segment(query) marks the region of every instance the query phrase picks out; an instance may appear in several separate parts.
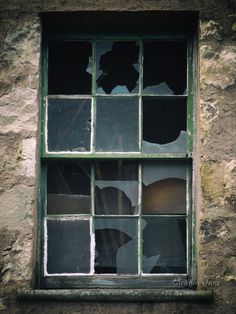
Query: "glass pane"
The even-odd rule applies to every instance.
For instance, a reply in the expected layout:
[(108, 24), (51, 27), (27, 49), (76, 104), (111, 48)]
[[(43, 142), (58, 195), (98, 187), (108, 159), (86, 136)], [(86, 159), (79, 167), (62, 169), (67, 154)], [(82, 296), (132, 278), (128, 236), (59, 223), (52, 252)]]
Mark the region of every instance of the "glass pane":
[(187, 135), (186, 128), (187, 112), (186, 99), (160, 99), (153, 97), (143, 97), (143, 134), (142, 151), (146, 153), (187, 153)]
[(51, 42), (49, 45), (48, 77), (48, 94), (91, 94), (92, 78), (92, 44), (89, 42), (75, 42), (65, 41), (63, 42)]
[(47, 214), (89, 214), (91, 211), (91, 186), (90, 181), (91, 175), (91, 171), (89, 162), (81, 161), (58, 161), (54, 162), (49, 162), (47, 169)]
[(47, 250), (47, 273), (90, 273), (90, 224), (89, 220), (47, 220), (47, 233), (48, 237)]
[(101, 162), (97, 162), (95, 168), (95, 214), (106, 215), (130, 215), (138, 213), (138, 168), (136, 163), (132, 162), (126, 162), (121, 160), (119, 161)]
[(138, 261), (137, 230), (137, 219), (133, 218), (109, 218), (111, 219), (95, 218), (95, 240), (96, 244), (95, 261), (95, 273), (104, 273), (127, 274), (137, 274), (138, 270)]
[(90, 151), (91, 123), (91, 99), (49, 99), (48, 102), (48, 150), (57, 152), (60, 151), (74, 151), (81, 152)]
[(186, 273), (186, 223), (184, 218), (178, 218), (160, 217), (156, 218), (152, 217), (145, 217), (143, 220), (143, 273)]
[(143, 92), (147, 94), (170, 95), (179, 95), (186, 94), (187, 80), (187, 47), (185, 42), (180, 42), (176, 41), (174, 42), (160, 41), (158, 42), (150, 41), (148, 42), (144, 42), (144, 50), (143, 73)]
[(96, 135), (96, 151), (100, 152), (102, 151), (111, 152), (138, 151), (138, 128), (139, 106), (137, 97), (121, 97), (117, 98), (113, 97), (99, 97), (97, 100), (97, 106)]
[(163, 161), (155, 162), (150, 161), (146, 162), (143, 162), (143, 193), (142, 212), (145, 214), (182, 214), (186, 213), (186, 177), (187, 175), (186, 170), (187, 170), (185, 161)]
[(97, 42), (96, 46), (97, 62), (97, 93), (104, 94), (122, 94), (133, 93), (138, 92), (139, 66), (138, 65), (139, 51), (139, 47), (137, 43), (133, 41), (118, 41), (116, 42)]

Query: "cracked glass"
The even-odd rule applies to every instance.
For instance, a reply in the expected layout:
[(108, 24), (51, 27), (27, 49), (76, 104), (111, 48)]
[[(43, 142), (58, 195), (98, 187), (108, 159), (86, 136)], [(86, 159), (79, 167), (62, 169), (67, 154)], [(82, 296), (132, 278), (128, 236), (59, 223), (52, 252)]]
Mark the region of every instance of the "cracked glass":
[(47, 212), (49, 215), (60, 214), (87, 214), (91, 213), (91, 176), (90, 161), (52, 161), (48, 164), (47, 171)]
[(138, 151), (139, 149), (138, 137), (139, 121), (139, 102), (138, 97), (98, 97), (96, 104), (96, 141), (95, 150), (98, 152), (121, 152)]
[(90, 273), (90, 224), (89, 220), (62, 220), (56, 219), (58, 220), (47, 220), (47, 233), (48, 237), (47, 248), (47, 273)]
[(85, 152), (90, 151), (91, 133), (91, 99), (60, 99), (56, 98), (54, 99), (48, 99), (48, 119), (47, 123), (48, 127), (48, 151), (53, 151), (57, 152), (62, 151), (70, 151)]
[(187, 49), (186, 42), (179, 41), (145, 41), (143, 50), (144, 48), (143, 73), (143, 92), (146, 94), (169, 95), (181, 95), (186, 94), (187, 82)]
[(186, 99), (168, 99), (152, 97), (143, 97), (143, 132), (142, 151), (146, 153), (180, 153), (187, 152), (187, 108)]
[(95, 273), (125, 274), (137, 274), (138, 270), (138, 255), (137, 224), (138, 220), (135, 218), (95, 218), (94, 224), (95, 226)]
[(138, 62), (139, 56), (139, 46), (137, 42), (131, 41), (126, 41), (106, 42), (101, 41), (96, 43), (97, 63), (97, 77), (96, 81), (97, 85), (97, 93), (102, 94), (122, 94), (137, 93), (139, 88), (138, 84), (139, 76), (139, 66)]
[(148, 161), (143, 163), (142, 167), (143, 177), (143, 189), (142, 212), (144, 214), (186, 214), (186, 192), (187, 166), (185, 161), (162, 161), (156, 162)]
[(142, 230), (143, 238), (143, 256), (142, 260), (143, 268), (143, 273), (186, 273), (186, 223), (185, 218), (167, 217), (143, 217), (143, 221), (142, 225), (143, 231)]
[(95, 167), (95, 214), (100, 215), (130, 215), (138, 213), (138, 168), (136, 162), (131, 162), (119, 160), (119, 161), (96, 162)]

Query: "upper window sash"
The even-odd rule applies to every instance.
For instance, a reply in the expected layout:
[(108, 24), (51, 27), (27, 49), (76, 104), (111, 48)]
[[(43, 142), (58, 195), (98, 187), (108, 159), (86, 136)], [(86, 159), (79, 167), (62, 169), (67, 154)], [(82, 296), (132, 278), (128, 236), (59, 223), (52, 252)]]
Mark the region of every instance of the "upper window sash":
[[(43, 63), (42, 72), (43, 83), (42, 88), (41, 135), (41, 156), (44, 157), (94, 158), (182, 158), (191, 157), (193, 146), (193, 109), (194, 95), (193, 72), (194, 70), (192, 41), (188, 38), (160, 38), (149, 37), (141, 39), (139, 38), (115, 38), (114, 42), (137, 42), (140, 49), (138, 59), (139, 64), (136, 67), (139, 73), (138, 83), (139, 89), (132, 93), (114, 93), (109, 94), (97, 89), (97, 81), (96, 50), (96, 45), (105, 42), (109, 39), (104, 37), (96, 40), (88, 40), (92, 45), (92, 56), (90, 61), (90, 69), (92, 74), (91, 93), (86, 95), (78, 94), (48, 94), (48, 51), (49, 43), (47, 40), (42, 56)], [(182, 95), (170, 94), (147, 93), (143, 87), (144, 74), (143, 63), (143, 46), (147, 43), (163, 42), (180, 43), (184, 40), (186, 40), (187, 48), (187, 69), (186, 78), (187, 92)], [(187, 137), (186, 145), (185, 149), (170, 150), (164, 146), (160, 144), (160, 150), (147, 145), (142, 141), (143, 127), (143, 112), (144, 106), (150, 107), (144, 103), (150, 103), (150, 98), (154, 98), (163, 103), (163, 108), (166, 108), (165, 103), (185, 102), (186, 110), (186, 134), (181, 134)], [(116, 98), (125, 97), (131, 103), (136, 101), (138, 105), (136, 119), (138, 119), (137, 136), (137, 145), (131, 150), (115, 151), (108, 148), (104, 149), (97, 149), (95, 140), (97, 131), (96, 126), (98, 112), (104, 110), (101, 99), (108, 103)], [(49, 148), (48, 137), (48, 123), (50, 123), (49, 104), (55, 102), (57, 98), (61, 102), (65, 101), (76, 103), (77, 99), (78, 107), (82, 99), (85, 103), (90, 98), (90, 113), (87, 118), (90, 123), (90, 129), (89, 142), (87, 149), (71, 150), (60, 148), (55, 150), (53, 147)], [(77, 42), (83, 41), (86, 39), (80, 38)], [(132, 116), (130, 116), (130, 121), (134, 121)], [(63, 117), (58, 117), (59, 121)], [(73, 108), (71, 114), (73, 117)], [(122, 129), (122, 123), (119, 127)], [(123, 122), (128, 123), (129, 121)]]

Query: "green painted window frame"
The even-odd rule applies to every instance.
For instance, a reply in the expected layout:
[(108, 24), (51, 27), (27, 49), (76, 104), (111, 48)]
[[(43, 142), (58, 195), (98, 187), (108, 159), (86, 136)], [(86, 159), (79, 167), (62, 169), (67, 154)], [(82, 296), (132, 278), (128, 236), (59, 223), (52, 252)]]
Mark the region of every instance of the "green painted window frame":
[[(110, 33), (104, 34), (93, 34), (80, 33), (74, 32), (59, 33), (43, 32), (42, 40), (41, 63), (41, 90), (40, 129), (40, 189), (38, 224), (38, 249), (37, 268), (36, 287), (43, 289), (64, 288), (147, 288), (172, 288), (176, 289), (195, 288), (192, 282), (196, 281), (195, 235), (195, 188), (192, 182), (193, 181), (195, 164), (194, 160), (195, 148), (195, 112), (196, 108), (195, 104), (196, 84), (196, 38), (194, 32), (186, 32), (164, 31), (158, 32), (154, 35), (146, 32), (137, 36), (126, 34), (116, 34), (113, 37)], [(139, 161), (146, 160), (185, 160), (189, 162), (188, 173), (188, 195), (189, 211), (186, 216), (188, 228), (187, 236), (188, 266), (188, 274), (158, 274), (146, 276), (99, 275), (85, 276), (56, 276), (44, 277), (44, 258), (45, 224), (46, 212), (45, 208), (46, 192), (46, 165), (48, 160), (65, 160), (71, 160), (114, 160), (118, 159)], [(183, 40), (187, 42), (187, 84), (188, 88), (187, 101), (187, 132), (188, 130), (187, 154), (169, 154), (125, 153), (120, 154), (110, 153), (92, 153), (82, 154), (78, 152), (74, 153), (51, 153), (46, 151), (45, 133), (46, 125), (46, 104), (48, 95), (47, 90), (48, 81), (47, 77), (48, 61), (48, 44), (50, 40), (86, 40), (90, 41), (103, 40), (167, 40), (176, 41)], [(95, 94), (93, 79), (93, 97)]]

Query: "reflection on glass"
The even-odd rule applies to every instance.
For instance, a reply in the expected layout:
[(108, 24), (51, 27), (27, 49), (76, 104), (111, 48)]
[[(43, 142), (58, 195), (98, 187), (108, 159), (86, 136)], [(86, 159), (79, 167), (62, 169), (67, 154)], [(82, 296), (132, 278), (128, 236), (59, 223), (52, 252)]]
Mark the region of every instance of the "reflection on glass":
[(142, 151), (146, 153), (169, 153), (167, 152), (176, 153), (186, 153), (187, 151), (187, 132), (185, 131), (180, 131), (180, 133), (177, 139), (174, 141), (167, 144), (156, 144), (145, 141), (142, 141)]
[(155, 182), (148, 186), (143, 186), (143, 211), (145, 214), (162, 213), (186, 213), (186, 181), (181, 179), (171, 178)]
[(95, 168), (95, 213), (102, 215), (129, 215), (136, 214), (138, 210), (138, 168), (136, 163), (123, 161), (119, 161), (101, 162), (97, 162)]
[(187, 151), (187, 143), (186, 120), (187, 119), (186, 112), (186, 99), (162, 99), (143, 97), (143, 136), (142, 151), (146, 153), (166, 153), (170, 152), (175, 153), (182, 153)]
[(73, 151), (84, 152), (90, 150), (91, 124), (91, 99), (48, 99), (48, 119), (47, 123), (48, 129), (48, 150), (57, 152), (60, 151)]
[(161, 83), (157, 85), (153, 86), (148, 86), (144, 88), (144, 94), (150, 94), (167, 95), (173, 95), (173, 92), (165, 82)]
[(186, 273), (186, 223), (184, 218), (178, 218), (160, 217), (156, 218), (152, 217), (145, 217), (143, 220), (143, 258), (142, 262), (143, 266), (143, 273)]
[(147, 162), (143, 162), (143, 207), (142, 209), (144, 214), (182, 214), (186, 213), (186, 161), (163, 161), (155, 162), (149, 161)]
[(138, 91), (138, 82), (139, 74), (137, 65), (138, 61), (139, 53), (139, 47), (136, 42), (131, 41), (103, 42), (101, 41), (96, 43), (97, 65), (97, 92), (103, 94), (116, 94), (133, 93)]
[(90, 273), (90, 224), (88, 220), (47, 220), (47, 233), (48, 237), (47, 250), (47, 273)]
[(100, 97), (97, 99), (96, 120), (96, 146), (95, 148), (97, 152), (119, 152), (138, 151), (138, 114), (139, 109), (138, 98), (136, 97), (128, 98), (130, 97), (121, 97), (117, 98), (113, 97)]
[(91, 212), (91, 199), (90, 174), (91, 170), (88, 162), (74, 161), (59, 161), (55, 162), (49, 162), (47, 169), (47, 214), (87, 214)]
[(178, 95), (184, 94), (186, 89), (187, 81), (187, 49), (186, 42), (176, 41), (171, 42), (165, 41), (149, 41), (144, 43), (144, 51), (143, 74), (143, 83), (144, 93), (150, 94), (169, 95), (173, 94)]
[(91, 94), (92, 79), (91, 68), (92, 44), (89, 42), (63, 41), (65, 42), (50, 42), (49, 45), (48, 77), (48, 94), (63, 94), (67, 95), (72, 94)]
[(95, 240), (96, 244), (95, 259), (95, 273), (102, 273), (125, 274), (137, 274), (138, 270), (138, 262), (137, 231), (137, 219), (133, 218), (112, 218), (108, 219), (100, 218), (96, 218), (94, 224), (95, 222)]

